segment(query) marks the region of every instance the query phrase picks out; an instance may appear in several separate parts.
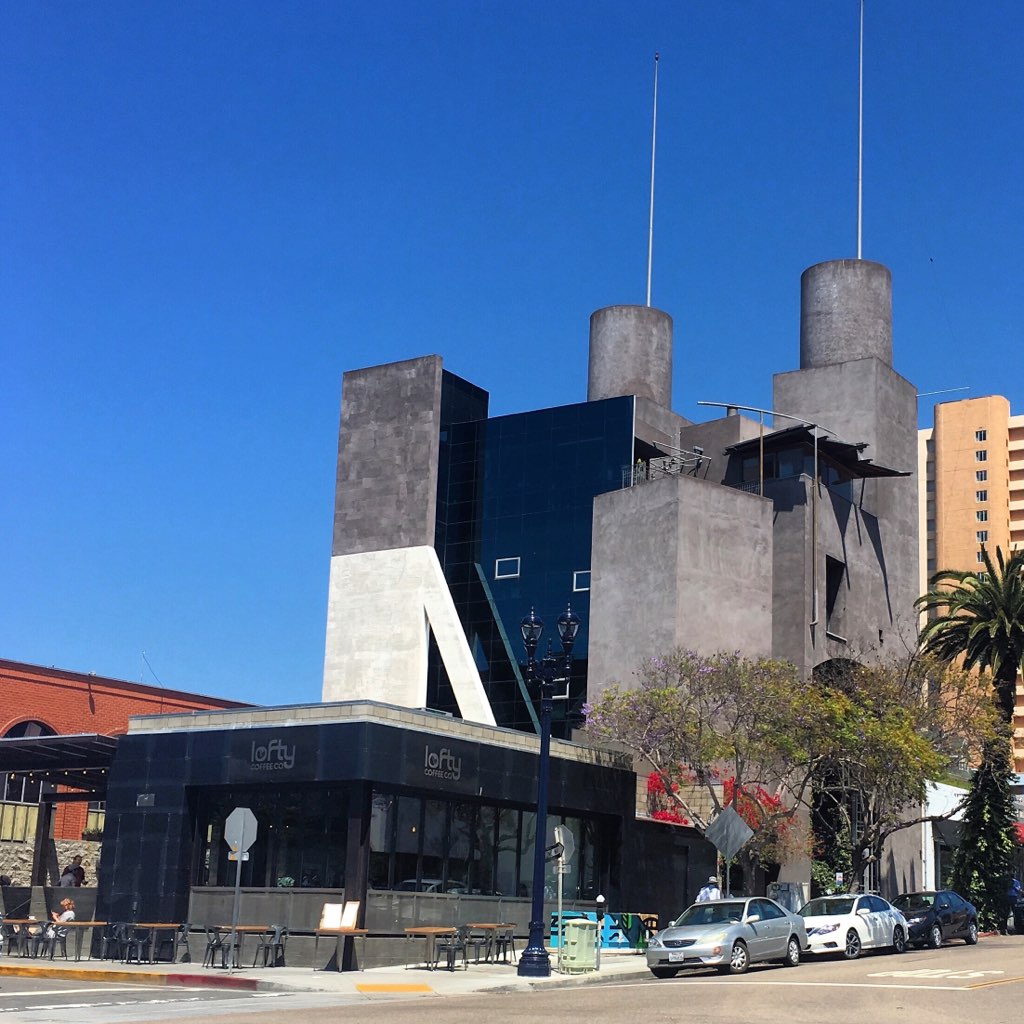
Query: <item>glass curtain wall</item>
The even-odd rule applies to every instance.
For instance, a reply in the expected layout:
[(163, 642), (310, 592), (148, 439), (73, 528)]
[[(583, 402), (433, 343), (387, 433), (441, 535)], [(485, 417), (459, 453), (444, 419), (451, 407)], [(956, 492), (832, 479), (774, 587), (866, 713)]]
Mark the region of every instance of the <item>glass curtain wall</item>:
[[(376, 790), (373, 795), (370, 840), (369, 888), (385, 890), (462, 893), (531, 897), (536, 815), (531, 811), (456, 800), (447, 801)], [(563, 890), (566, 898), (592, 899), (600, 889), (602, 854), (609, 844), (599, 820), (565, 815), (548, 813), (549, 828), (562, 822), (572, 830), (577, 845), (570, 872), (563, 877)], [(557, 878), (551, 861), (544, 879), (548, 897), (556, 892)]]

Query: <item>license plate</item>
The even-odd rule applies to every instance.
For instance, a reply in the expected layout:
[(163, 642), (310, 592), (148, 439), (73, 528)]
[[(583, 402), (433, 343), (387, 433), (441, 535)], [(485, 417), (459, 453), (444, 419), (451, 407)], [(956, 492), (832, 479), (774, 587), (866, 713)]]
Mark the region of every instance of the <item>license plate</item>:
[(670, 951), (668, 956), (669, 962), (683, 962), (686, 958), (685, 952), (681, 951)]

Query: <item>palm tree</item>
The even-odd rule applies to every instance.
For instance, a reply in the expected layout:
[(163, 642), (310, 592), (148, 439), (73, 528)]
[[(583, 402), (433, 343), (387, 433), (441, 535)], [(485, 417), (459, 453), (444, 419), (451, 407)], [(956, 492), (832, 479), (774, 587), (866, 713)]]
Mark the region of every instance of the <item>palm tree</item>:
[(985, 546), (981, 550), (985, 572), (942, 570), (931, 578), (929, 591), (916, 600), (916, 606), (927, 613), (935, 613), (920, 630), (919, 645), (922, 650), (948, 662), (963, 657), (964, 667), (990, 671), (998, 707), (1005, 722), (1012, 722), (1015, 705), (1017, 674), (1024, 660), (1024, 551), (1015, 550), (1007, 561), (997, 545), (995, 567)]

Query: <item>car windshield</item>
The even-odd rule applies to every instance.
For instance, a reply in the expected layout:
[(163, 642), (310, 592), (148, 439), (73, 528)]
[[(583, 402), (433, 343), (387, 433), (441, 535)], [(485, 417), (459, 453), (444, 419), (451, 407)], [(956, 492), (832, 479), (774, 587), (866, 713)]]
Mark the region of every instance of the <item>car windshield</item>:
[(917, 911), (930, 909), (933, 906), (935, 898), (933, 894), (927, 893), (912, 893), (899, 895), (893, 902), (893, 906), (903, 911)]
[(812, 900), (802, 907), (799, 912), (801, 916), (807, 917), (848, 915), (853, 912), (854, 897), (823, 897)]
[(677, 926), (686, 926), (736, 923), (742, 921), (746, 904), (742, 901), (732, 902), (701, 903), (692, 905), (673, 923)]

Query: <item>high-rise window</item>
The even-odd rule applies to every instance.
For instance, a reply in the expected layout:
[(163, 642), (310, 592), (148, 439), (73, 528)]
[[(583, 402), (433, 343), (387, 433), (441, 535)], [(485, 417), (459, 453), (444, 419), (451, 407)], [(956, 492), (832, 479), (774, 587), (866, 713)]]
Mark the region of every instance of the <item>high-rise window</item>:
[(979, 442), (983, 442), (987, 440), (987, 431), (984, 429), (980, 429), (975, 431), (975, 440)]
[(976, 450), (975, 456), (977, 462), (983, 462), (987, 461), (987, 450), (982, 449), (980, 450)]
[(976, 482), (983, 482), (987, 481), (987, 470), (977, 470), (976, 473)]
[(987, 489), (985, 489), (976, 491), (976, 500), (979, 502), (983, 502), (987, 501)]
[(980, 510), (976, 512), (976, 520), (979, 522), (987, 522), (988, 518), (988, 510)]
[(988, 541), (988, 530), (981, 530), (976, 532), (976, 537), (977, 541), (983, 543)]
[(977, 562), (982, 563), (984, 562), (984, 555), (983, 551), (979, 550), (976, 555)]

